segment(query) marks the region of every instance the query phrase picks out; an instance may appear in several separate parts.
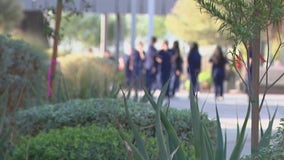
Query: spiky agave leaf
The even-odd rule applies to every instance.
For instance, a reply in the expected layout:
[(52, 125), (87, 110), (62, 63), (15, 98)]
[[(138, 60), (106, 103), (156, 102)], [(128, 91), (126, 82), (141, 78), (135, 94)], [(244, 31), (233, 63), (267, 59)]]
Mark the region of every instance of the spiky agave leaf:
[(136, 141), (139, 153), (142, 155), (143, 159), (148, 160), (149, 160), (149, 156), (148, 155), (143, 141), (140, 135), (139, 134), (137, 127), (134, 123), (130, 116), (130, 113), (128, 107), (127, 101), (125, 95), (125, 93), (121, 90), (123, 94), (124, 102), (125, 109), (127, 118), (128, 118), (128, 121), (130, 125)]
[(249, 119), (250, 111), (251, 107), (249, 104), (247, 111), (244, 122), (242, 126), (240, 133), (238, 128), (238, 130), (236, 144), (234, 147), (233, 151), (230, 157), (230, 160), (239, 160), (241, 155), (242, 150), (244, 146), (245, 140), (246, 140), (245, 135), (247, 124), (247, 123)]
[[(179, 147), (181, 143), (176, 133), (176, 131), (172, 125), (169, 121), (164, 112), (160, 111), (160, 118), (163, 125), (168, 136), (168, 143), (171, 154), (175, 153), (173, 157), (174, 160), (182, 160), (187, 159), (184, 157), (186, 157), (184, 152), (182, 148), (180, 147)], [(145, 94), (155, 111), (158, 111), (158, 108), (160, 108), (162, 104), (162, 100), (164, 99), (166, 90), (169, 83), (168, 81), (167, 84), (163, 87), (162, 91), (159, 96), (158, 104), (157, 104), (152, 96), (148, 91), (148, 90), (144, 88)], [(175, 152), (176, 148), (178, 150)]]

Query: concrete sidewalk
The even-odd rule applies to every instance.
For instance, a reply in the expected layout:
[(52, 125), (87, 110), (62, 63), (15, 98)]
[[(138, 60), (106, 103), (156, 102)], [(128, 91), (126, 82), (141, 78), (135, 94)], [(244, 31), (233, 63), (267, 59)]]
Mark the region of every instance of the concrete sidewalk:
[[(208, 114), (209, 118), (216, 119), (215, 105), (217, 106), (223, 130), (226, 131), (227, 135), (228, 146), (227, 151), (227, 157), (229, 157), (235, 144), (237, 126), (237, 122), (242, 125), (245, 115), (247, 111), (248, 102), (248, 98), (246, 94), (225, 94), (224, 99), (219, 101), (215, 101), (215, 96), (211, 93), (200, 93), (198, 99), (199, 106), (202, 111)], [(280, 119), (284, 117), (284, 95), (276, 95), (270, 94), (266, 96), (265, 102), (260, 115), (262, 124), (265, 130), (269, 121), (269, 114), (272, 116), (277, 107), (279, 112), (277, 112), (273, 127), (275, 130), (279, 125)], [(188, 92), (178, 92), (176, 96), (170, 99), (170, 106), (174, 108), (181, 109), (190, 109), (189, 103)], [(251, 136), (251, 121), (249, 120), (246, 132), (247, 140), (243, 150), (242, 155), (246, 155), (250, 154)]]

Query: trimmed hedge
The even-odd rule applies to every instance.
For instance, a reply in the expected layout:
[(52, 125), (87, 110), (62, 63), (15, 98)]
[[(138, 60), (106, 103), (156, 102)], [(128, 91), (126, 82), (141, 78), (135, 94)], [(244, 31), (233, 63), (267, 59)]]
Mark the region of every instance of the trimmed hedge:
[[(120, 125), (127, 130), (129, 129), (128, 121), (125, 115), (125, 110), (123, 101), (114, 99), (91, 99), (87, 100), (73, 100), (63, 103), (30, 108), (26, 110), (21, 110), (17, 112), (16, 119), (17, 130), (22, 134), (28, 134), (35, 135), (42, 131), (48, 131), (52, 129), (62, 128), (68, 126), (75, 126), (79, 125), (84, 126), (88, 126), (94, 123), (101, 126), (112, 125)], [(145, 130), (147, 135), (154, 136), (155, 131), (153, 126), (154, 122), (154, 111), (150, 105), (143, 103), (129, 102), (128, 103), (132, 118), (137, 125)], [(168, 118), (175, 128), (179, 137), (183, 140), (192, 142), (192, 136), (191, 115), (189, 110), (180, 110), (169, 108), (168, 113)], [(204, 113), (203, 118), (204, 123), (208, 126), (213, 137), (215, 137), (215, 121), (210, 121)]]
[(102, 128), (92, 125), (92, 126), (83, 128), (81, 127), (67, 128), (52, 130), (47, 133), (43, 132), (34, 137), (27, 136), (22, 139), (20, 144), (16, 145), (15, 149), (13, 153), (13, 160), (23, 160), (27, 158), (33, 160), (95, 160), (102, 160), (113, 159), (111, 160), (127, 159), (127, 152), (125, 147), (122, 141), (120, 140), (118, 132), (114, 127), (108, 127)]
[[(81, 127), (79, 126), (71, 128), (72, 127), (65, 127), (62, 129), (55, 129), (48, 132), (40, 132), (36, 137), (26, 136), (22, 137), (18, 144), (15, 147), (12, 156), (11, 160), (20, 160), (24, 159), (39, 160), (96, 160), (122, 160), (127, 159), (129, 155), (133, 156), (126, 148), (126, 147), (122, 140), (119, 136), (119, 134), (116, 128), (110, 126), (104, 127), (99, 127), (95, 125), (92, 125), (88, 127)], [(146, 137), (142, 134), (144, 138), (146, 149), (151, 159), (157, 159), (158, 151), (156, 138), (152, 137)], [(191, 159), (194, 157), (194, 148), (190, 145), (183, 145), (181, 146), (186, 152), (188, 157)], [(132, 134), (127, 132), (123, 133), (123, 134), (130, 138)], [(132, 158), (136, 159), (135, 157)]]

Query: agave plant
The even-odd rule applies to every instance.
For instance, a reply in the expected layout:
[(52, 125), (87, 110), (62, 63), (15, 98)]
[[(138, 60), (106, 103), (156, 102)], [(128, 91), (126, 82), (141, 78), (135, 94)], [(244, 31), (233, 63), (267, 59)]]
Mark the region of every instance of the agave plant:
[[(190, 105), (192, 117), (192, 121), (194, 141), (193, 143), (195, 150), (195, 158), (198, 160), (226, 160), (227, 158), (226, 151), (227, 153), (227, 136), (223, 134), (223, 130), (221, 126), (218, 110), (216, 105), (217, 133), (216, 141), (215, 146), (210, 138), (210, 134), (207, 127), (203, 122), (196, 98), (193, 93), (191, 88), (190, 99)], [(165, 160), (170, 160), (174, 159), (179, 160), (184, 160), (188, 158), (182, 148), (180, 147), (182, 143), (178, 137), (177, 138), (176, 132), (172, 125), (167, 118), (165, 113), (161, 109), (163, 100), (165, 96), (166, 84), (156, 102), (149, 92), (145, 89), (145, 93), (148, 99), (156, 113), (155, 117), (155, 122), (156, 136), (158, 144), (158, 149), (159, 153), (158, 159)], [(121, 137), (134, 154), (134, 156), (129, 158), (129, 160), (133, 158), (143, 160), (148, 160), (149, 157), (147, 152), (142, 138), (139, 134), (137, 127), (132, 120), (129, 112), (126, 98), (123, 92), (124, 98), (126, 115), (128, 118), (136, 142), (136, 146), (124, 137), (122, 132), (120, 132)], [(237, 132), (236, 143), (230, 156), (229, 160), (239, 160), (246, 140), (245, 133), (247, 125), (249, 118), (251, 106), (249, 104), (243, 125), (242, 124), (241, 129), (238, 123), (237, 128)], [(260, 142), (261, 146), (265, 146), (269, 144), (272, 128), (273, 123), (276, 112), (276, 110), (269, 123), (267, 130), (261, 135), (263, 135)]]
[[(162, 104), (165, 96), (166, 88), (168, 84), (163, 87), (163, 89), (159, 97), (157, 102), (155, 102), (155, 101), (151, 95), (147, 90), (148, 89), (144, 89), (146, 96), (151, 104), (156, 113), (155, 116), (155, 123), (156, 135), (158, 146), (158, 153), (159, 151), (158, 157), (159, 159), (168, 160), (181, 160), (186, 159), (186, 156), (183, 150), (180, 146), (181, 146), (181, 142), (178, 137), (174, 128), (167, 118), (165, 113), (161, 111)], [(138, 132), (137, 127), (132, 120), (129, 112), (126, 99), (124, 94), (125, 109), (126, 111), (126, 116), (127, 116), (134, 135), (134, 137), (137, 143), (137, 147), (130, 142), (124, 137), (122, 136), (122, 139), (126, 142), (128, 146), (130, 146), (135, 155), (135, 159), (148, 160), (149, 158), (148, 154), (145, 147), (144, 143), (142, 139), (139, 135)]]

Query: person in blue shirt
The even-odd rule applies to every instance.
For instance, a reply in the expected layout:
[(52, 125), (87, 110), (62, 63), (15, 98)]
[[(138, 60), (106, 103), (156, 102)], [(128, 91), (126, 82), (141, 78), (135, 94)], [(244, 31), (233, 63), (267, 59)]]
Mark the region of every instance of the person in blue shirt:
[[(162, 85), (163, 87), (170, 78), (172, 69), (171, 65), (172, 57), (172, 53), (168, 46), (168, 41), (164, 41), (162, 45), (162, 51), (161, 49), (158, 53), (157, 62), (160, 64), (161, 80)], [(166, 96), (170, 98), (169, 85), (166, 91)]]
[(143, 81), (143, 74), (145, 58), (145, 53), (143, 49), (143, 43), (141, 42), (139, 42), (137, 48), (137, 50), (134, 50), (133, 54), (131, 56), (130, 66), (130, 70), (132, 70), (133, 81), (133, 85), (132, 87), (136, 89), (142, 89)]
[(152, 37), (150, 46), (149, 47), (146, 56), (145, 62), (146, 76), (146, 87), (150, 92), (152, 88), (152, 85), (155, 81), (157, 72), (157, 68), (154, 66), (155, 58), (157, 55), (157, 49), (155, 48), (155, 44), (157, 40), (156, 37)]
[(172, 49), (173, 53), (172, 58), (172, 68), (173, 80), (171, 88), (171, 96), (175, 96), (175, 94), (179, 87), (180, 83), (180, 77), (182, 73), (183, 69), (183, 59), (181, 55), (178, 41), (176, 41), (173, 43), (173, 47)]
[(224, 55), (221, 47), (219, 46), (217, 46), (214, 53), (210, 59), (209, 62), (213, 63), (212, 64), (212, 76), (214, 84), (215, 95), (215, 99), (221, 98), (222, 100), (223, 98), (223, 93), (224, 87), (223, 86), (225, 78), (225, 66), (227, 62), (227, 60)]
[(198, 77), (198, 76), (201, 70), (201, 56), (199, 52), (198, 45), (195, 41), (191, 46), (190, 49), (187, 59), (188, 66), (187, 70), (188, 72), (190, 77), (191, 83), (193, 86), (193, 92), (196, 96), (196, 94), (199, 90)]

